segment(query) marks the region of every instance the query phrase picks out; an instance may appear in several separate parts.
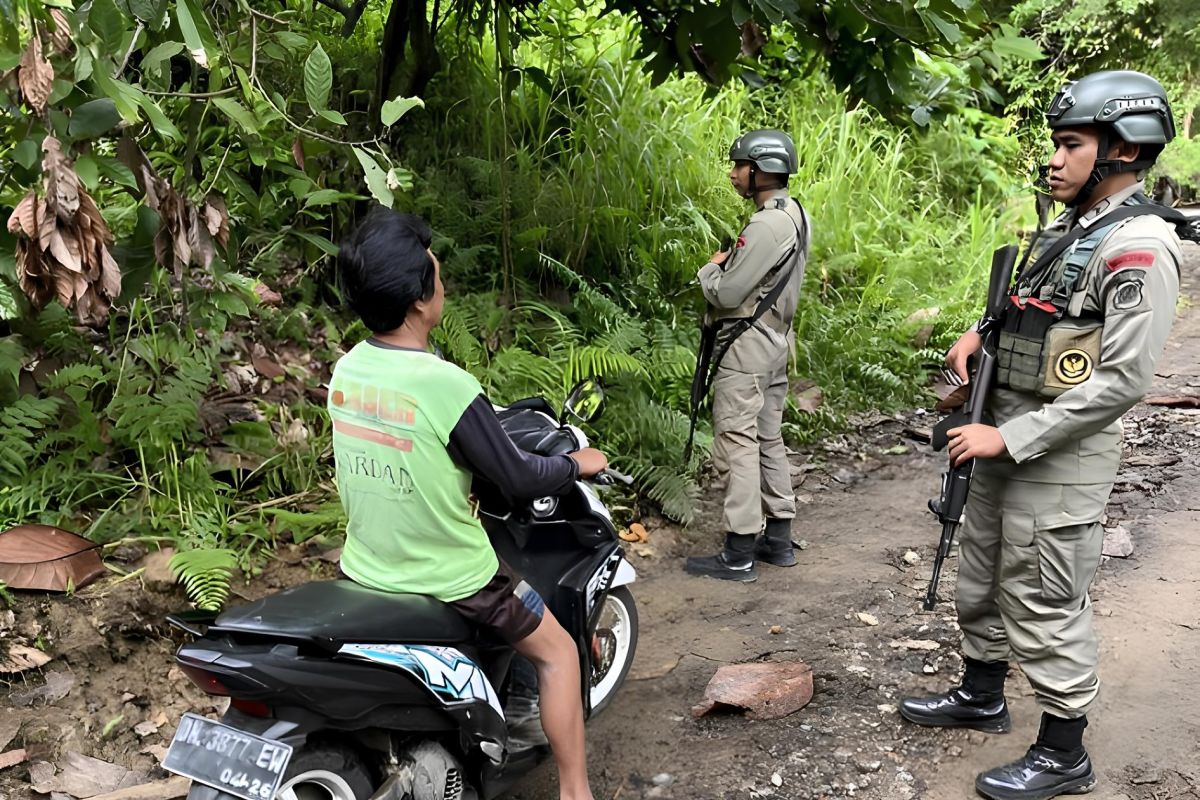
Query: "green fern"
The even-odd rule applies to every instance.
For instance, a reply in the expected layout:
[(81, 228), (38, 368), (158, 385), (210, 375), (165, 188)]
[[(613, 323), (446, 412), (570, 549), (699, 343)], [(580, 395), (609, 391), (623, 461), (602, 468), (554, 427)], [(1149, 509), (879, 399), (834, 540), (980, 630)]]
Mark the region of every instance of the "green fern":
[(45, 446), (45, 432), (57, 425), (60, 402), (57, 398), (39, 398), (26, 395), (0, 410), (0, 471), (18, 477), (26, 475)]
[(232, 574), (237, 565), (238, 554), (231, 549), (216, 548), (179, 551), (170, 560), (168, 567), (183, 584), (189, 597), (199, 609), (217, 611), (222, 607), (229, 594)]

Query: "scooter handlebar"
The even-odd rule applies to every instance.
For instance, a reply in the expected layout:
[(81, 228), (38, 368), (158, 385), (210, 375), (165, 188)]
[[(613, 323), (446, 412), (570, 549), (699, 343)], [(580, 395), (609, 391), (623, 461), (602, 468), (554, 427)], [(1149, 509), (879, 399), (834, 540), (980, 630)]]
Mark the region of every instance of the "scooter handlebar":
[(619, 482), (625, 485), (632, 485), (634, 481), (633, 477), (622, 473), (610, 467), (593, 476), (592, 481), (599, 485), (609, 486)]

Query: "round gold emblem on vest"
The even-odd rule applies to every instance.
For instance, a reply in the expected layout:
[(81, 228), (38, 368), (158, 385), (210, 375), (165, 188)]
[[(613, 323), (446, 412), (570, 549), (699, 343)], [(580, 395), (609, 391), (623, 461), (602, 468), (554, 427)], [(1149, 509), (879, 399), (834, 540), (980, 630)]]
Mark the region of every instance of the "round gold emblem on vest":
[(1081, 383), (1089, 378), (1093, 371), (1093, 361), (1091, 355), (1080, 349), (1068, 349), (1061, 353), (1055, 363), (1054, 370), (1055, 377), (1064, 384), (1073, 385)]

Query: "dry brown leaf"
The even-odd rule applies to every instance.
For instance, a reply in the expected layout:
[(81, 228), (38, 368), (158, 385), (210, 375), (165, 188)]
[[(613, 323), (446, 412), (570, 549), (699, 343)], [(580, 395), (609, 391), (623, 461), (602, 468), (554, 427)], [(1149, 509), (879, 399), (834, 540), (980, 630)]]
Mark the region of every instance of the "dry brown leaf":
[(260, 301), (263, 305), (274, 306), (279, 305), (282, 300), (281, 295), (260, 281), (254, 286), (254, 290)]
[(46, 179), (46, 200), (50, 208), (61, 221), (69, 221), (73, 215), (77, 213), (80, 207), (80, 190), (78, 178), (67, 157), (62, 151), (60, 142), (54, 136), (48, 136), (43, 140), (42, 147), (45, 154), (42, 164)]
[(50, 33), (50, 39), (52, 47), (61, 54), (69, 51), (72, 44), (70, 24), (66, 17), (60, 9), (52, 8), (50, 11), (50, 15), (54, 22), (55, 26), (54, 30)]
[(0, 662), (0, 673), (17, 673), (42, 666), (51, 660), (50, 656), (38, 649), (24, 645), (12, 645), (8, 649), (6, 658)]
[(806, 413), (814, 413), (823, 404), (823, 390), (818, 386), (814, 385), (795, 393), (794, 397), (796, 406), (799, 411)]
[(305, 157), (302, 140), (298, 136), (294, 141), (292, 147), (292, 155), (297, 166), (302, 170), (306, 169), (305, 164)]
[(32, 192), (19, 203), (8, 221), (9, 230), (18, 234), (16, 256), (19, 286), (33, 304), (40, 309), (56, 297), (65, 307), (74, 309), (77, 317), (83, 324), (98, 325), (106, 319), (112, 302), (120, 293), (120, 271), (110, 251), (113, 238), (94, 201), (80, 185), (72, 164), (57, 139), (48, 135), (43, 142), (44, 199)]
[(10, 233), (23, 233), (27, 236), (34, 237), (37, 233), (38, 202), (35, 191), (30, 191), (17, 205), (10, 216), (6, 227)]
[(30, 108), (39, 114), (43, 112), (53, 87), (54, 71), (49, 61), (44, 58), (40, 35), (33, 36), (20, 61), (18, 79), (21, 91)]
[(228, 246), (229, 236), (229, 217), (227, 208), (223, 197), (214, 194), (208, 196), (205, 205), (205, 213), (206, 225), (209, 233), (217, 242), (223, 248)]

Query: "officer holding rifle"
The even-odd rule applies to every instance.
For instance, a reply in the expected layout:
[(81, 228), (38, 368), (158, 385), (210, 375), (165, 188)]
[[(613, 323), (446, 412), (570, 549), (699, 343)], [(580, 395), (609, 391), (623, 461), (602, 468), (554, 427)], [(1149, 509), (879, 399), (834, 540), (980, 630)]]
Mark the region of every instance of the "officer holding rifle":
[[(1048, 166), (1048, 194), (1068, 208), (1034, 243), (1016, 278), (997, 320), (987, 319), (988, 363), (995, 361), (994, 392), (985, 400), (994, 424), (961, 420), (945, 431), (952, 468), (966, 466), (969, 489), (961, 540), (956, 601), (966, 669), (960, 685), (939, 696), (903, 700), (900, 713), (920, 725), (969, 728), (1001, 734), (1011, 728), (1003, 690), (1010, 657), (1028, 678), (1043, 714), (1037, 740), (1021, 760), (980, 773), (975, 786), (982, 795), (999, 800), (1035, 800), (1090, 791), (1096, 778), (1082, 739), (1098, 691), (1097, 652), (1088, 589), (1100, 563), (1103, 535), (1100, 521), (1116, 476), (1121, 448), (1121, 416), (1148, 391), (1171, 327), (1179, 288), (1180, 244), (1174, 229), (1182, 216), (1147, 200), (1141, 179), (1176, 132), (1165, 92), (1155, 79), (1132, 70), (1093, 73), (1061, 89), (1047, 112), (1054, 152)], [(979, 330), (966, 332), (948, 353), (947, 364), (964, 380), (982, 344)]]

